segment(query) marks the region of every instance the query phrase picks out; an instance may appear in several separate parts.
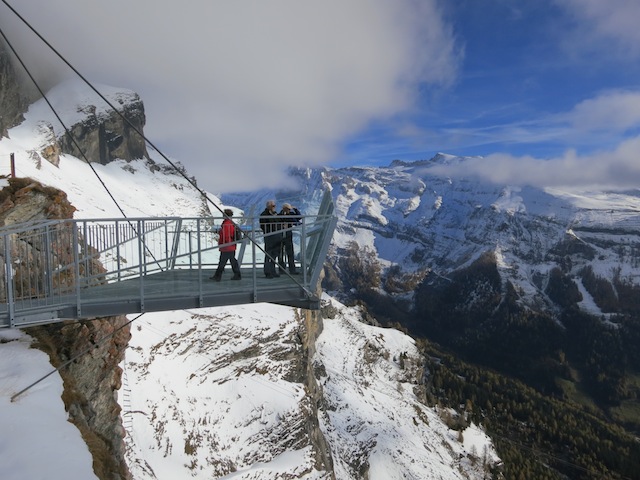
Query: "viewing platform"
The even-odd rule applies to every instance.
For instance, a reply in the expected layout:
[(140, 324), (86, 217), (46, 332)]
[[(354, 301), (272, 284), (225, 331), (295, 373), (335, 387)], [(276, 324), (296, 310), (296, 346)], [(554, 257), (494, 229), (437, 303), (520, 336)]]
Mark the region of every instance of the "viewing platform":
[(233, 280), (229, 263), (220, 283), (210, 279), (218, 264), (217, 230), (224, 216), (187, 218), (165, 217), (144, 218), (47, 220), (28, 224), (17, 224), (0, 229), (0, 328), (19, 328), (56, 322), (125, 314), (266, 302), (314, 310), (320, 307), (319, 279), (337, 221), (330, 193), (326, 191), (316, 215), (302, 215), (300, 224), (292, 228), (298, 275), (282, 274), (277, 278), (266, 278), (263, 272), (264, 243), (258, 217), (241, 217), (232, 219), (242, 230), (244, 237), (238, 244), (236, 254), (242, 273), (242, 280)]

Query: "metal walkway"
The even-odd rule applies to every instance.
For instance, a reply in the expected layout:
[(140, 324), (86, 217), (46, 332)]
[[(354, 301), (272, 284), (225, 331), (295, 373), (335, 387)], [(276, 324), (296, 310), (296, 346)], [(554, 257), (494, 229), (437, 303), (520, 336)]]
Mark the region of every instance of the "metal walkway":
[(233, 218), (245, 233), (236, 254), (241, 266), (242, 280), (232, 281), (228, 263), (221, 282), (209, 280), (217, 266), (219, 254), (215, 232), (223, 217), (179, 218), (149, 218), (70, 220), (54, 220), (0, 228), (0, 328), (17, 328), (74, 319), (84, 319), (112, 315), (265, 302), (310, 309), (319, 309), (318, 281), (337, 221), (333, 213), (333, 203), (329, 191), (325, 193), (317, 215), (303, 215), (301, 224), (293, 228), (298, 275), (284, 275), (270, 280), (263, 275), (264, 249), (258, 218)]

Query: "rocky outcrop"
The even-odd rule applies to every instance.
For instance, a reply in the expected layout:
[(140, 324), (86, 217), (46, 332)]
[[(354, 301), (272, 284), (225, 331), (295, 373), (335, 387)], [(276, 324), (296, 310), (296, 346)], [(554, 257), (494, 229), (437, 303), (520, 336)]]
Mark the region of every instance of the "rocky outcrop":
[(119, 101), (118, 112), (112, 110), (107, 114), (97, 112), (95, 106), (89, 106), (85, 107), (86, 118), (81, 122), (70, 127), (68, 132), (58, 140), (61, 152), (96, 163), (106, 164), (116, 159), (121, 159), (129, 161), (148, 157), (145, 140), (141, 135), (146, 120), (143, 103), (137, 94), (132, 94), (127, 97), (121, 97)]
[[(60, 138), (56, 138), (51, 125), (42, 124), (40, 128), (49, 130), (48, 136), (50, 140), (49, 144), (44, 145), (40, 154), (55, 166), (59, 163), (59, 154), (69, 154), (90, 162), (106, 164), (116, 159), (130, 161), (136, 159), (149, 158), (142, 132), (146, 121), (143, 102), (138, 95), (132, 92), (125, 92), (108, 99), (116, 110), (110, 108), (108, 114), (92, 105), (79, 106), (86, 115), (83, 121), (72, 125), (67, 125), (68, 130)], [(24, 81), (14, 66), (9, 49), (0, 38), (0, 135), (7, 136), (9, 129), (21, 123), (28, 108), (39, 96), (35, 88), (29, 88), (29, 82)], [(96, 102), (104, 102), (96, 96)]]
[(24, 120), (23, 114), (27, 111), (29, 105), (34, 99), (34, 95), (30, 94), (24, 83), (19, 80), (18, 74), (11, 59), (10, 51), (2, 39), (0, 39), (0, 136), (6, 136), (8, 129), (18, 124)]
[[(65, 193), (55, 188), (45, 186), (29, 178), (9, 178), (7, 186), (0, 191), (0, 227), (7, 227), (18, 223), (39, 221), (47, 219), (60, 219), (71, 218), (75, 209), (68, 201)], [(22, 236), (12, 232), (8, 246), (11, 250), (14, 288), (14, 294), (16, 298), (29, 297), (43, 290), (43, 275), (39, 275), (37, 271), (43, 264), (42, 250), (30, 235)], [(72, 260), (72, 249), (68, 245), (63, 248), (55, 249), (53, 261), (59, 264), (68, 264)], [(0, 276), (0, 301), (6, 301), (5, 276)], [(5, 254), (4, 247), (0, 253), (0, 268), (5, 269)], [(56, 281), (74, 284), (73, 278), (60, 276)], [(60, 234), (67, 226), (62, 223), (52, 227)], [(22, 262), (23, 258), (29, 258), (30, 262)], [(61, 235), (61, 238), (72, 238), (68, 236)]]
[(0, 226), (7, 226), (18, 223), (35, 221), (47, 219), (59, 219), (72, 218), (76, 209), (68, 202), (66, 193), (55, 188), (46, 186), (29, 178), (9, 178), (7, 187), (0, 190)]

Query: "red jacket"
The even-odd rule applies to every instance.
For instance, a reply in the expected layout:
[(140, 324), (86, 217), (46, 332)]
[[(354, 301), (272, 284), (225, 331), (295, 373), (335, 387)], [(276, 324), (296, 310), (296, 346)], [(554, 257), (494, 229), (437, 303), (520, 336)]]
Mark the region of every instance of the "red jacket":
[(235, 235), (236, 227), (234, 223), (229, 219), (225, 217), (219, 230), (218, 244), (228, 244), (219, 248), (220, 252), (230, 252), (236, 250), (236, 243), (231, 243), (235, 241)]

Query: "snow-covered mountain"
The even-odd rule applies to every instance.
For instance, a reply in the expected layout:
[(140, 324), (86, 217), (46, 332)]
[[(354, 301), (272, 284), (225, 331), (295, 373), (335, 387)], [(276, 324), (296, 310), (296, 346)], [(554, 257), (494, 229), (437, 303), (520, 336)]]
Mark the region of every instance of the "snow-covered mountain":
[[(413, 296), (417, 278), (445, 277), (452, 272), (466, 268), (488, 252), (494, 256), (504, 285), (510, 282), (523, 304), (552, 312), (556, 307), (546, 292), (551, 270), (558, 268), (577, 285), (582, 297), (578, 307), (593, 315), (612, 313), (601, 308), (584, 283), (586, 267), (596, 276), (612, 284), (617, 280), (640, 284), (640, 189), (621, 192), (581, 189), (538, 188), (529, 186), (499, 186), (473, 178), (448, 177), (438, 173), (449, 164), (463, 164), (471, 159), (440, 154), (432, 159), (413, 162), (396, 161), (386, 167), (355, 167), (332, 169), (292, 170), (292, 185), (301, 185), (297, 190), (275, 193), (277, 199), (298, 203), (304, 211), (309, 189), (321, 185), (332, 189), (339, 224), (334, 239), (334, 256), (344, 253), (352, 242), (368, 249), (380, 264), (384, 275), (399, 277), (410, 275), (413, 279), (402, 288), (403, 281), (394, 282), (395, 291), (389, 293), (400, 297)], [(259, 195), (226, 195), (225, 199), (245, 209), (274, 193), (266, 191)]]
[[(289, 308), (263, 304), (143, 315), (132, 324), (132, 336), (123, 366), (123, 384), (120, 395), (128, 463), (133, 479), (227, 478), (250, 479), (280, 478), (463, 479), (483, 478), (485, 466), (498, 461), (489, 438), (472, 424), (462, 431), (450, 429), (445, 420), (452, 412), (440, 412), (424, 405), (422, 358), (413, 340), (400, 332), (363, 324), (360, 311), (326, 296), (325, 318)], [(80, 159), (60, 152), (53, 164), (42, 155), (56, 145), (59, 131), (40, 100), (31, 106), (22, 123), (8, 130), (8, 137), (0, 139), (0, 163), (7, 172), (9, 153), (15, 153), (17, 174), (66, 191), (78, 218), (119, 217), (121, 207), (128, 216), (193, 216), (209, 208), (189, 182), (162, 165), (160, 158), (91, 165), (99, 177)], [(90, 478), (91, 461), (76, 432), (69, 428), (60, 398), (62, 382), (56, 373), (11, 403), (11, 396), (50, 369), (41, 352), (29, 349), (31, 339), (23, 333), (2, 330), (0, 344), (0, 427), (3, 433), (0, 449), (4, 478)], [(338, 183), (341, 173), (305, 172), (303, 187), (311, 192), (318, 186), (331, 184), (336, 192), (344, 188), (344, 196), (337, 196), (338, 216), (345, 218), (336, 241), (339, 248), (354, 231), (366, 232), (383, 259), (393, 240), (380, 244), (371, 233), (385, 226), (388, 203), (374, 181), (368, 189)], [(81, 122), (83, 111), (96, 115), (82, 85), (70, 82), (50, 92), (55, 105), (68, 105), (66, 121)], [(246, 210), (257, 208), (273, 191), (245, 195), (213, 200)], [(132, 92), (104, 88), (116, 103), (125, 105)], [(409, 177), (398, 168), (398, 192), (406, 192), (402, 184)], [(118, 208), (101, 184), (105, 183), (119, 204)], [(409, 266), (408, 254), (393, 257)], [(421, 182), (412, 182), (409, 188), (419, 193)], [(395, 240), (397, 246), (407, 250), (407, 240)], [(407, 216), (420, 209), (406, 204)], [(306, 202), (319, 201), (319, 196), (305, 195)], [(401, 229), (399, 216), (394, 215), (391, 223)], [(32, 461), (36, 451), (40, 462)]]

